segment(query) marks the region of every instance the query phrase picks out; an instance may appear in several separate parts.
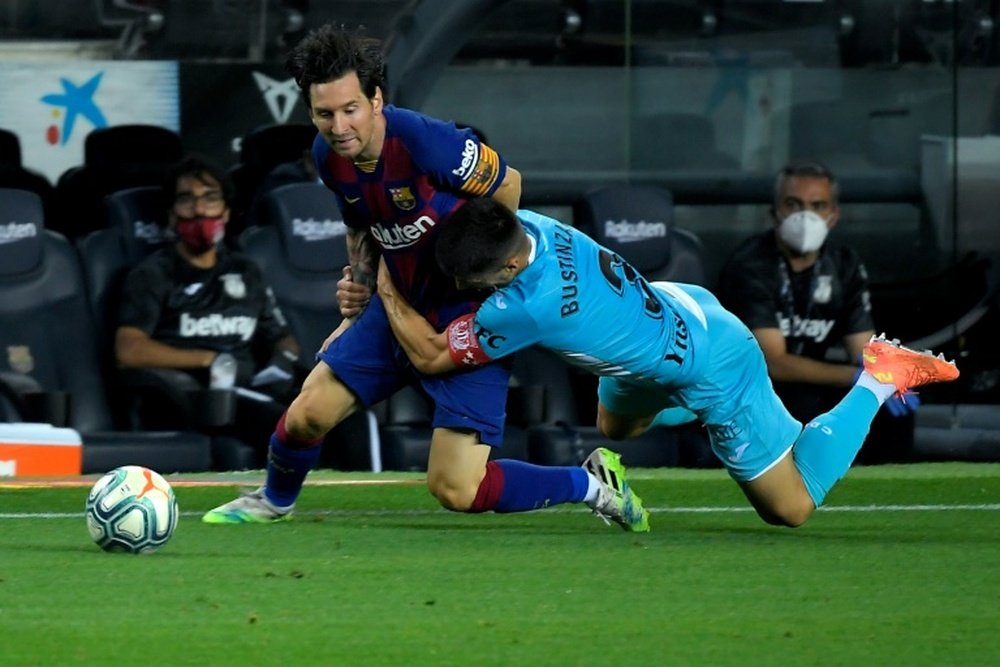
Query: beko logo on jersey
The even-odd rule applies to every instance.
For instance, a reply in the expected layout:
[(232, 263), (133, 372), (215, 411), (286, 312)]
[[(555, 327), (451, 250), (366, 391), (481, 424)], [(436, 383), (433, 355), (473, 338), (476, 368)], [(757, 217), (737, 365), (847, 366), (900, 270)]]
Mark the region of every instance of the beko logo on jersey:
[(452, 171), (453, 174), (463, 179), (467, 178), (473, 169), (474, 165), (478, 163), (479, 155), (479, 148), (476, 142), (467, 138), (462, 154), (462, 160), (460, 166)]
[(293, 236), (300, 237), (309, 242), (314, 242), (328, 240), (332, 238), (345, 236), (346, 232), (346, 224), (341, 220), (335, 220), (331, 219), (317, 220), (313, 218), (302, 219), (300, 218), (293, 218), (292, 223), (292, 232)]
[(413, 245), (437, 223), (430, 216), (423, 215), (412, 223), (403, 225), (397, 224), (388, 227), (381, 223), (371, 226), (371, 232), (375, 239), (386, 249), (398, 249), (408, 247)]
[(0, 244), (13, 242), (37, 236), (37, 226), (33, 223), (21, 223), (11, 222), (5, 225), (0, 225)]
[(638, 222), (605, 220), (605, 235), (622, 243), (636, 242), (652, 238), (661, 238), (667, 236), (667, 225), (663, 222), (647, 222), (643, 220)]
[(212, 314), (202, 317), (195, 317), (183, 312), (180, 319), (179, 333), (181, 337), (231, 336), (239, 335), (242, 341), (249, 341), (253, 336), (257, 322), (257, 318), (246, 316), (235, 316), (227, 317), (220, 314)]

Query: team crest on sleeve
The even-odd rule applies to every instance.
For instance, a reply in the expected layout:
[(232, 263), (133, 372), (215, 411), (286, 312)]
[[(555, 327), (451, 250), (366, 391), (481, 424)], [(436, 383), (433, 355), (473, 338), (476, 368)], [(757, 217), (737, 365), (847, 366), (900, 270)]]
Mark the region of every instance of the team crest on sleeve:
[(490, 358), (481, 348), (473, 323), (474, 315), (470, 313), (452, 321), (447, 328), (448, 350), (450, 357), (457, 366), (474, 366), (490, 362)]
[(399, 209), (403, 211), (409, 211), (414, 209), (416, 205), (416, 199), (409, 185), (401, 187), (392, 187), (388, 188), (391, 199), (394, 205)]
[(449, 342), (449, 346), (456, 351), (466, 351), (470, 346), (473, 334), (470, 320), (457, 320), (453, 325), (448, 328)]
[(242, 275), (237, 273), (228, 273), (220, 276), (225, 291), (227, 295), (234, 299), (243, 299), (246, 295), (246, 287)]

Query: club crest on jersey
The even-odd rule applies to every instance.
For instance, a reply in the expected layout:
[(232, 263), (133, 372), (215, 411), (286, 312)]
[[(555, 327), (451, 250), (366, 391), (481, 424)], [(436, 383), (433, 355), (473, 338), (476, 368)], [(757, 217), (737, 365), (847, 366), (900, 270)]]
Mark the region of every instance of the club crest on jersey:
[(34, 370), (34, 361), (29, 347), (25, 345), (13, 345), (7, 347), (7, 357), (10, 368), (16, 372), (26, 374)]
[(401, 210), (405, 211), (409, 211), (414, 209), (416, 205), (416, 199), (409, 185), (395, 188), (390, 187), (388, 190), (394, 205)]
[(827, 303), (830, 301), (832, 294), (832, 276), (823, 275), (818, 276), (816, 286), (813, 294), (813, 298), (816, 303)]
[(246, 295), (246, 287), (242, 275), (237, 273), (228, 273), (220, 276), (225, 291), (227, 295), (234, 299), (243, 299)]
[(489, 184), (494, 178), (494, 168), (492, 164), (481, 161), (477, 166), (469, 179), (481, 185)]

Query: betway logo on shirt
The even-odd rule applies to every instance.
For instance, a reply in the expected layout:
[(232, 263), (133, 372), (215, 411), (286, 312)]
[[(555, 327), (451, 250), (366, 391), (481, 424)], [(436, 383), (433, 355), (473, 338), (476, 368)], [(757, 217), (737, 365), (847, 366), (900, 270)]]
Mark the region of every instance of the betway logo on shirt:
[(436, 223), (432, 218), (426, 215), (422, 215), (412, 223), (401, 225), (397, 223), (387, 226), (382, 223), (371, 226), (371, 232), (375, 239), (386, 249), (398, 249), (411, 246), (418, 242), (423, 235), (429, 232)]
[(622, 243), (636, 242), (652, 238), (661, 238), (667, 236), (667, 225), (663, 222), (647, 222), (643, 220), (637, 222), (606, 220), (604, 224), (605, 236), (616, 240)]
[(452, 170), (453, 174), (463, 179), (467, 179), (474, 166), (478, 163), (479, 157), (479, 148), (476, 142), (470, 139), (467, 139), (463, 148), (461, 164), (456, 169)]
[(257, 323), (257, 318), (246, 316), (233, 316), (227, 317), (216, 313), (201, 317), (194, 317), (186, 313), (182, 313), (180, 318), (179, 335), (186, 338), (191, 337), (221, 337), (237, 335), (244, 341), (249, 341), (253, 336)]
[(37, 227), (35, 223), (22, 223), (10, 222), (5, 225), (0, 224), (0, 244), (9, 243), (33, 237), (37, 235)]
[(804, 319), (796, 315), (793, 321), (779, 313), (778, 315), (779, 325), (783, 335), (787, 338), (811, 338), (817, 343), (823, 342), (827, 337), (835, 324), (835, 320), (813, 319)]
[(341, 237), (346, 235), (346, 224), (341, 220), (326, 219), (318, 220), (310, 217), (306, 219), (297, 218), (293, 218), (292, 223), (292, 235), (303, 239), (308, 242), (315, 242), (328, 240), (332, 238)]

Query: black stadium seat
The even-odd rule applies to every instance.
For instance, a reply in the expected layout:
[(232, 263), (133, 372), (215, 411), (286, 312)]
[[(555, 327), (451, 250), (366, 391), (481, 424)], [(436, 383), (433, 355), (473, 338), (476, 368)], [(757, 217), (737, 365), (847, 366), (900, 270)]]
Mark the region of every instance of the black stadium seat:
[(23, 167), (20, 141), (17, 135), (7, 130), (0, 129), (0, 188), (6, 188), (32, 191), (41, 198), (46, 219), (50, 219), (55, 214), (54, 201), (55, 191), (52, 185), (44, 175)]
[(283, 186), (269, 193), (265, 200), (275, 224), (247, 229), (240, 237), (239, 245), (259, 266), (289, 321), (290, 328), (304, 351), (310, 354), (318, 350), (324, 339), (341, 321), (335, 297), (336, 285), (342, 274), (342, 267), (347, 264), (346, 229), (332, 193), (322, 184), (302, 183)]
[(101, 337), (113, 335), (113, 323), (117, 315), (121, 284), (128, 270), (165, 243), (163, 232), (166, 222), (167, 209), (162, 188), (153, 185), (113, 192), (107, 199), (108, 227), (92, 232), (78, 241), (77, 246), (82, 257), (88, 295), (97, 321), (98, 332)]
[(228, 174), (235, 188), (235, 198), (232, 206), (233, 216), (229, 225), (236, 236), (246, 228), (259, 223), (257, 211), (251, 212), (258, 191), (268, 174), (279, 165), (301, 160), (305, 151), (310, 149), (317, 133), (315, 127), (310, 124), (289, 123), (268, 125), (256, 128), (242, 138), (239, 162), (228, 170)]
[(702, 244), (694, 234), (674, 226), (673, 199), (670, 191), (653, 186), (620, 185), (599, 188), (586, 193), (578, 204), (575, 216), (577, 226), (601, 244), (618, 254), (651, 281), (664, 280), (706, 285), (707, 281)]
[(99, 357), (99, 343), (85, 289), (79, 255), (65, 238), (44, 229), (41, 202), (35, 194), (16, 190), (0, 190), (0, 237), (0, 349), (7, 352), (0, 360), (0, 373), (14, 373), (51, 396), (65, 395), (65, 420), (55, 425), (72, 427), (83, 436), (83, 472), (99, 472), (124, 464), (146, 465), (162, 472), (208, 469), (212, 463), (209, 438), (187, 432), (134, 433), (116, 431), (109, 408)]
[(113, 192), (139, 186), (161, 186), (166, 167), (182, 159), (183, 148), (180, 136), (171, 130), (157, 126), (136, 124), (112, 126), (92, 131), (85, 139), (84, 163), (63, 173), (56, 184), (56, 192), (59, 205), (55, 218), (48, 227), (71, 238), (79, 238), (94, 230), (103, 228), (108, 224), (104, 198)]

